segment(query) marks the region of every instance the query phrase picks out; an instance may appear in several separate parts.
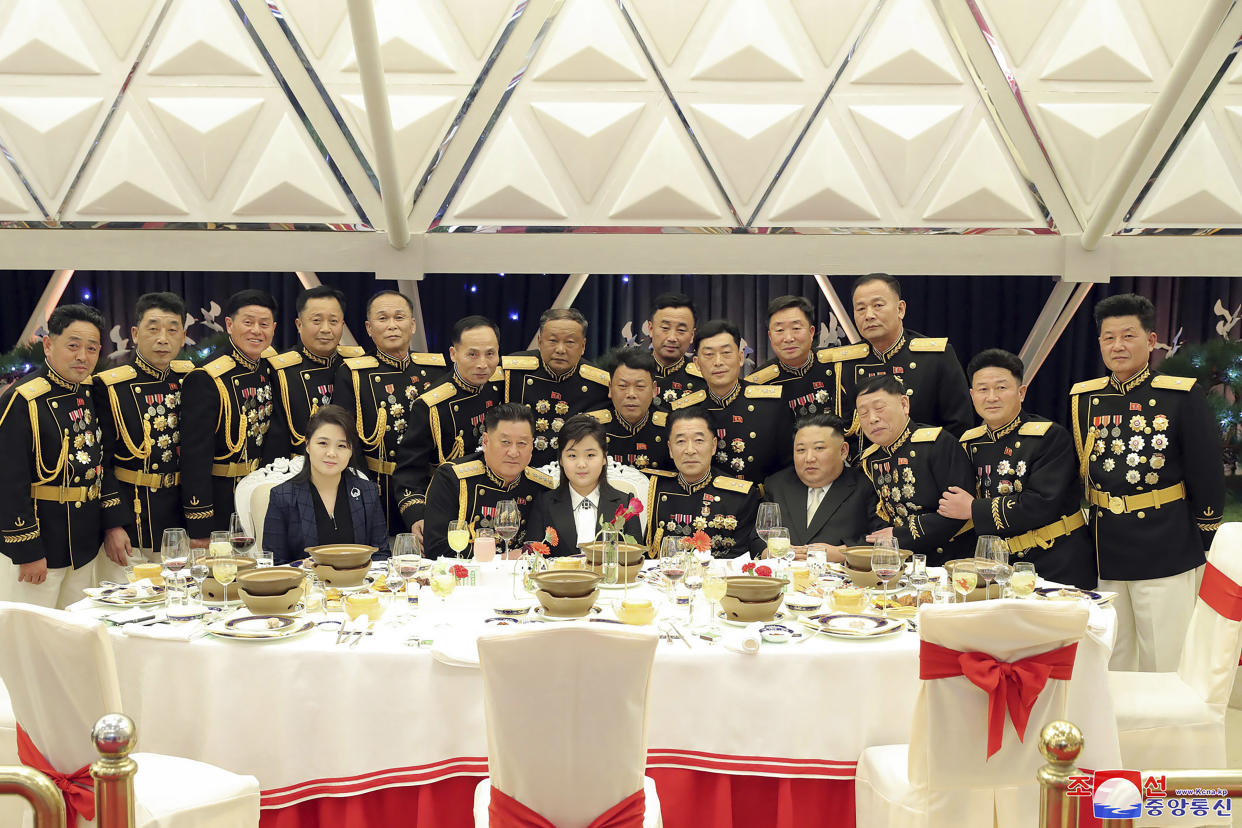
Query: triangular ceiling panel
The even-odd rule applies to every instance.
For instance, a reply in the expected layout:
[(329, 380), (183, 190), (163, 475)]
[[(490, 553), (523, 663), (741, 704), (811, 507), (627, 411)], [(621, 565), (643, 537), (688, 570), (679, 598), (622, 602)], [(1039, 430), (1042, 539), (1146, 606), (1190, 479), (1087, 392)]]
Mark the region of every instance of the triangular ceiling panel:
[(482, 58), (490, 42), (494, 39), (512, 4), (512, 0), (443, 0), (444, 5), (476, 58)]
[(1023, 64), (1032, 47), (1061, 5), (1062, 0), (983, 0), (983, 5), (988, 12), (996, 31), (1015, 65)]
[(494, 134), (485, 155), (479, 161), (472, 172), (472, 180), (460, 197), (461, 206), (455, 214), (461, 219), (491, 224), (523, 224), (545, 220), (558, 220), (566, 218), (566, 213), (549, 181), (520, 131), (512, 122), (507, 122)]
[(691, 30), (700, 18), (709, 0), (678, 0), (674, 3), (667, 0), (630, 0), (628, 5), (637, 12), (656, 47), (665, 64), (672, 64), (679, 54)]
[(854, 83), (873, 84), (960, 84), (962, 80), (953, 48), (925, 0), (890, 0), (871, 31), (863, 41), (858, 57), (854, 64), (852, 79)]
[(835, 68), (837, 55), (863, 10), (872, 5), (872, 0), (792, 0), (792, 4), (807, 34), (824, 64)]
[(252, 46), (237, 17), (223, 0), (180, 0), (162, 26), (152, 47), (152, 53), (146, 64), (148, 74), (162, 76), (259, 75), (260, 69)]
[(666, 119), (659, 126), (610, 212), (612, 219), (639, 220), (651, 223), (714, 223), (724, 221), (716, 205), (713, 187), (698, 170), (700, 165), (691, 157), (678, 130)]
[[(398, 171), (404, 194), (411, 195), (419, 175), (425, 168), (430, 155), (436, 147), (458, 100), (454, 95), (389, 95), (389, 106), (398, 158)], [(366, 143), (369, 151), (374, 154), (374, 146), (364, 98), (361, 94), (342, 96), (357, 131)]]
[(103, 33), (118, 58), (122, 58), (127, 55), (155, 4), (155, 0), (125, 0), (121, 2), (114, 0), (83, 0), (93, 19)]
[(608, 103), (570, 102), (544, 102), (531, 105), (536, 119), (570, 175), (579, 193), (586, 202), (593, 200), (603, 179), (616, 162), (617, 155), (630, 135), (644, 108), (643, 102), (624, 102)]
[(1201, 18), (1209, 0), (1177, 0), (1173, 3), (1168, 0), (1141, 0), (1142, 6), (1152, 24), (1153, 29), (1159, 38), (1169, 62), (1175, 61), (1180, 54), (1195, 23)]
[(290, 115), (285, 115), (275, 129), (237, 200), (233, 212), (242, 216), (278, 217), (282, 219), (305, 218), (330, 219), (348, 212), (339, 189), (324, 170), (323, 160), (312, 153), (303, 129), (295, 125)]
[(89, 167), (78, 198), (77, 213), (119, 217), (142, 216), (184, 216), (187, 212), (186, 204), (152, 146), (130, 114), (121, 115), (119, 124)]
[(880, 217), (878, 209), (842, 140), (830, 120), (822, 118), (815, 126), (803, 151), (782, 177), (758, 225), (793, 225), (809, 223), (820, 226), (838, 226), (877, 222)]
[(263, 105), (262, 97), (200, 98), (169, 97), (150, 99), (149, 103), (203, 194), (209, 200), (214, 197), (225, 175), (231, 167), (243, 142), (248, 136)]
[(1190, 131), (1139, 207), (1135, 220), (1139, 225), (1209, 227), (1213, 225), (1242, 223), (1242, 192), (1220, 145), (1205, 121), (1201, 120)]
[(347, 0), (278, 0), (286, 16), (292, 20), (301, 35), (301, 40), (315, 58), (322, 58), (333, 38), (340, 29), (347, 11)]
[(1047, 63), (1042, 75), (1043, 80), (1070, 81), (1151, 81), (1152, 72), (1128, 20), (1115, 0), (1088, 0), (1070, 24)]
[(43, 218), (36, 214), (33, 205), (28, 204), (28, 200), (15, 176), (12, 169), (6, 162), (0, 162), (0, 217), (12, 219), (19, 218)]
[(35, 75), (97, 75), (100, 71), (99, 66), (80, 34), (59, 3), (51, 3), (40, 0), (18, 0), (7, 20), (0, 29), (0, 73)]
[(759, 185), (769, 174), (778, 157), (784, 157), (793, 127), (799, 120), (804, 107), (794, 104), (705, 103), (688, 106), (697, 133), (702, 139), (734, 205), (744, 212), (754, 203)]
[(970, 223), (982, 227), (994, 222), (1038, 224), (1043, 221), (1036, 216), (1036, 207), (1025, 185), (1014, 171), (1011, 158), (987, 124), (980, 119), (965, 142), (954, 150), (953, 163), (942, 177), (939, 188), (926, 208), (925, 217), (930, 222)]
[(790, 44), (768, 6), (753, 0), (732, 0), (730, 7), (719, 22), (692, 74), (694, 79), (722, 81), (796, 81), (802, 79), (803, 73), (794, 60)]
[(8, 139), (6, 146), (15, 154), (44, 205), (58, 204), (75, 164), (84, 152), (103, 101), (100, 97), (15, 97), (0, 98), (0, 125)]
[(1068, 171), (1069, 187), (1067, 193), (1079, 214), (1086, 220), (1093, 214), (1101, 189), (1136, 132), (1149, 108), (1147, 103), (1085, 102), (1081, 103), (1041, 103), (1036, 110), (1042, 133), (1058, 168)]
[[(440, 74), (450, 74), (457, 70), (444, 42), (444, 34), (441, 29), (425, 11), (422, 4), (405, 0), (378, 0), (375, 7), (376, 26), (379, 38), (381, 64), (386, 72)], [(353, 73), (358, 71), (357, 57), (351, 49), (343, 65), (343, 71)]]
[(934, 161), (945, 149), (945, 141), (962, 109), (960, 105), (913, 105), (861, 105), (850, 107), (856, 123), (899, 203), (908, 203), (927, 175)]
[(566, 0), (566, 6), (560, 13), (534, 62), (533, 79), (540, 81), (577, 81), (581, 82), (640, 81), (649, 76), (644, 61), (629, 38), (622, 30), (623, 24), (616, 9), (616, 4), (598, 0)]

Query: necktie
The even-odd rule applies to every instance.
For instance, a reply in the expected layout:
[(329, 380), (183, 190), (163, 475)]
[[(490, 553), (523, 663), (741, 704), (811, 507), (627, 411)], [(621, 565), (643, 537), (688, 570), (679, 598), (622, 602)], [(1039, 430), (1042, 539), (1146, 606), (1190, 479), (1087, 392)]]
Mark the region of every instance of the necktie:
[(824, 488), (815, 488), (809, 490), (809, 505), (807, 515), (807, 519), (808, 527), (824, 495)]

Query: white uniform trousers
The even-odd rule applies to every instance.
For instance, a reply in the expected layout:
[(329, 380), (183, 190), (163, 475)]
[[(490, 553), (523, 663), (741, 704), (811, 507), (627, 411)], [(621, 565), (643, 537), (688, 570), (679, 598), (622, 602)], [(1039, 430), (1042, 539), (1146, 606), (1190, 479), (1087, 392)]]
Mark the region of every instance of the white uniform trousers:
[(0, 600), (27, 603), (50, 608), (63, 609), (85, 597), (82, 589), (96, 585), (96, 564), (103, 555), (102, 550), (95, 560), (76, 569), (71, 567), (49, 568), (44, 583), (36, 585), (18, 581), (19, 567), (6, 556), (0, 554)]
[(1113, 671), (1172, 672), (1177, 670), (1196, 596), (1201, 573), (1198, 568), (1177, 575), (1147, 580), (1100, 580), (1098, 590), (1118, 593), (1113, 605), (1117, 614), (1117, 636), (1109, 667)]

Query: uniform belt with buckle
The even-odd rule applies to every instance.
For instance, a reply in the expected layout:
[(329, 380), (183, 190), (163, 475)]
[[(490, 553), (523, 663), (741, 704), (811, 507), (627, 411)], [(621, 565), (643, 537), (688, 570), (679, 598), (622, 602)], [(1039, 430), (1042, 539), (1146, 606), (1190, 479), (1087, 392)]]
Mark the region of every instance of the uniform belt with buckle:
[(229, 478), (242, 477), (257, 469), (260, 461), (258, 459), (242, 463), (216, 464), (212, 464), (212, 475), (218, 477), (224, 477)]
[(1110, 494), (1101, 490), (1091, 489), (1087, 490), (1087, 498), (1090, 503), (1098, 507), (1105, 508), (1112, 513), (1118, 515), (1149, 508), (1159, 508), (1163, 505), (1185, 498), (1185, 487), (1182, 482), (1171, 486), (1149, 492), (1120, 496)]
[(98, 486), (82, 487), (67, 487), (44, 485), (32, 485), (30, 491), (33, 498), (37, 500), (50, 501), (61, 503), (89, 500), (97, 500), (101, 494)]
[(396, 469), (396, 463), (389, 461), (383, 461), (370, 457), (366, 457), (366, 464), (369, 469), (374, 472), (390, 476), (394, 474)]
[(1017, 554), (1038, 546), (1042, 549), (1050, 548), (1054, 541), (1071, 533), (1084, 526), (1086, 522), (1081, 509), (1050, 524), (1007, 539), (1007, 543), (1011, 552)]
[(170, 488), (179, 485), (180, 479), (180, 472), (160, 474), (140, 472), (123, 468), (115, 468), (115, 475), (119, 481), (133, 485), (156, 489)]

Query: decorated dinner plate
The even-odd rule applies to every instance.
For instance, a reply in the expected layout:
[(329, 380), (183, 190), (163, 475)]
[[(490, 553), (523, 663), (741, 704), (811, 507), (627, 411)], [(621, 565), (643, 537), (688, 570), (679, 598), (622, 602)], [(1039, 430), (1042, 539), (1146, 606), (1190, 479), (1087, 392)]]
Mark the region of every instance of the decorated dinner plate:
[(555, 622), (566, 621), (574, 621), (592, 617), (601, 613), (603, 609), (598, 605), (594, 605), (586, 615), (569, 617), (561, 616), (549, 615), (543, 606), (536, 606), (532, 611), (535, 618), (541, 621)]
[[(724, 610), (717, 612), (717, 619), (728, 625), (736, 627), (746, 627), (755, 622), (751, 621), (742, 621), (729, 618)], [(762, 622), (765, 624), (777, 624), (787, 622), (791, 620), (791, 614), (784, 611), (778, 611), (771, 620)]]
[(223, 625), (228, 629), (241, 632), (258, 632), (265, 633), (271, 631), (279, 632), (286, 631), (297, 623), (293, 619), (285, 615), (267, 614), (238, 617), (227, 621)]
[(285, 640), (308, 632), (316, 627), (315, 621), (291, 618), (287, 616), (264, 615), (262, 616), (248, 616), (232, 619), (226, 622), (207, 625), (206, 631), (213, 636), (234, 640), (251, 640), (258, 641)]
[(810, 616), (802, 619), (804, 623), (816, 627), (826, 635), (844, 639), (861, 639), (882, 637), (901, 631), (904, 627), (903, 621), (893, 618), (886, 619), (878, 616), (857, 614), (828, 613)]
[(1040, 587), (1033, 591), (1042, 598), (1055, 600), (1060, 599), (1083, 598), (1098, 602), (1105, 598), (1098, 592), (1071, 587)]
[(165, 588), (160, 586), (153, 586), (150, 594), (141, 595), (135, 588), (126, 586), (103, 589), (98, 595), (91, 596), (92, 600), (97, 603), (109, 606), (118, 606), (127, 607), (152, 605), (162, 603), (165, 599)]

